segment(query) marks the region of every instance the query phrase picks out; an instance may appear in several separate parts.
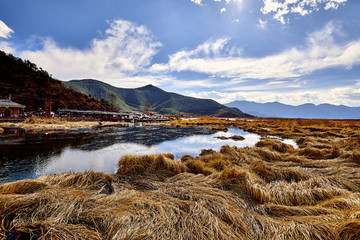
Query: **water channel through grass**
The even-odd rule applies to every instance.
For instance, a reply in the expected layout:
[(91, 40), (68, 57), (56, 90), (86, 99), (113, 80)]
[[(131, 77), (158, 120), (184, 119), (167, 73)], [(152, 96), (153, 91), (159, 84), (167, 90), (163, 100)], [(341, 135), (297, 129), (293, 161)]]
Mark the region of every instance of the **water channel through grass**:
[[(226, 132), (218, 131), (216, 132), (206, 128), (200, 127), (178, 128), (167, 126), (136, 126), (132, 127), (111, 127), (95, 130), (79, 132), (63, 132), (24, 136), (14, 140), (0, 141), (0, 152), (0, 183), (10, 182), (27, 178), (34, 178), (46, 174), (66, 172), (75, 172), (91, 170), (110, 173), (114, 173), (117, 168), (117, 163), (120, 158), (125, 155), (139, 155), (165, 153), (172, 153), (178, 159), (185, 154), (198, 156), (202, 149), (212, 149), (218, 151), (222, 145), (226, 145), (242, 147), (247, 146), (252, 146), (259, 141), (260, 136), (256, 134), (251, 134), (235, 128), (231, 128)], [(235, 135), (245, 137), (240, 142), (232, 139), (220, 139), (217, 137), (230, 137)]]

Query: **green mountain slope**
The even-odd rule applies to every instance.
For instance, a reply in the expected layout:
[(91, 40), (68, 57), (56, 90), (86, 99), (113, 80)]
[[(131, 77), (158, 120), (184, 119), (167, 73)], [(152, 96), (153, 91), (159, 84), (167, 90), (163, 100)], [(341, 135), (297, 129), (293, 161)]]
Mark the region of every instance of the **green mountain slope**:
[(207, 115), (227, 117), (252, 117), (239, 111), (235, 111), (212, 100), (206, 99), (198, 99), (196, 98), (183, 96), (179, 94), (167, 92), (161, 89), (151, 85), (133, 89), (117, 88), (97, 80), (88, 79), (84, 80), (74, 80), (62, 83), (68, 87), (92, 96), (99, 99), (104, 99), (113, 104), (117, 108), (123, 110), (134, 110), (143, 111), (146, 109), (162, 113), (172, 113), (176, 114), (181, 113), (185, 113), (195, 115)]

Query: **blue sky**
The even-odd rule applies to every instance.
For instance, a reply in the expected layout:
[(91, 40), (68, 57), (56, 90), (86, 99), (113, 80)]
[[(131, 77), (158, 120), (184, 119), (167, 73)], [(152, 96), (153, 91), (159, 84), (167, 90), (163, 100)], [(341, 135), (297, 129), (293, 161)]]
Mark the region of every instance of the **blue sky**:
[(356, 0), (85, 0), (81, 1), (65, 0), (1, 0), (0, 5), (0, 49), (37, 64), (58, 79), (65, 80), (91, 78), (101, 80), (114, 86), (132, 88), (152, 84), (165, 90), (196, 97), (209, 98), (225, 103), (237, 100), (264, 102), (278, 101), (287, 104), (297, 105), (305, 103), (327, 103), (352, 106), (360, 106), (360, 17), (360, 1)]

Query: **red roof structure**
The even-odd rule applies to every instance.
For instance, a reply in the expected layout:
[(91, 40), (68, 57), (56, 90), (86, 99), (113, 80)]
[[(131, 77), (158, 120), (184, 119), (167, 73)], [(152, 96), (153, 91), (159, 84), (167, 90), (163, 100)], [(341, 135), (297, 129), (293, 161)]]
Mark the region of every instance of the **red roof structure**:
[(5, 117), (18, 116), (20, 113), (26, 106), (12, 101), (8, 99), (0, 99), (0, 117)]

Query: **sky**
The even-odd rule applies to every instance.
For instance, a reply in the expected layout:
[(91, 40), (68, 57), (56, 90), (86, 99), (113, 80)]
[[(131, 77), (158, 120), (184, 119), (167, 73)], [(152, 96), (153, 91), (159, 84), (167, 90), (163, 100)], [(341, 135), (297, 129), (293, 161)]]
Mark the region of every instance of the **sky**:
[(97, 79), (117, 87), (134, 88), (151, 84), (168, 91), (194, 97), (214, 99), (222, 104), (237, 100), (255, 101), (260, 103), (277, 101), (285, 104), (298, 105), (306, 103), (360, 106), (360, 0), (76, 0), (1, 0), (0, 5), (0, 50), (31, 61), (51, 74), (54, 78), (65, 81), (76, 79)]

